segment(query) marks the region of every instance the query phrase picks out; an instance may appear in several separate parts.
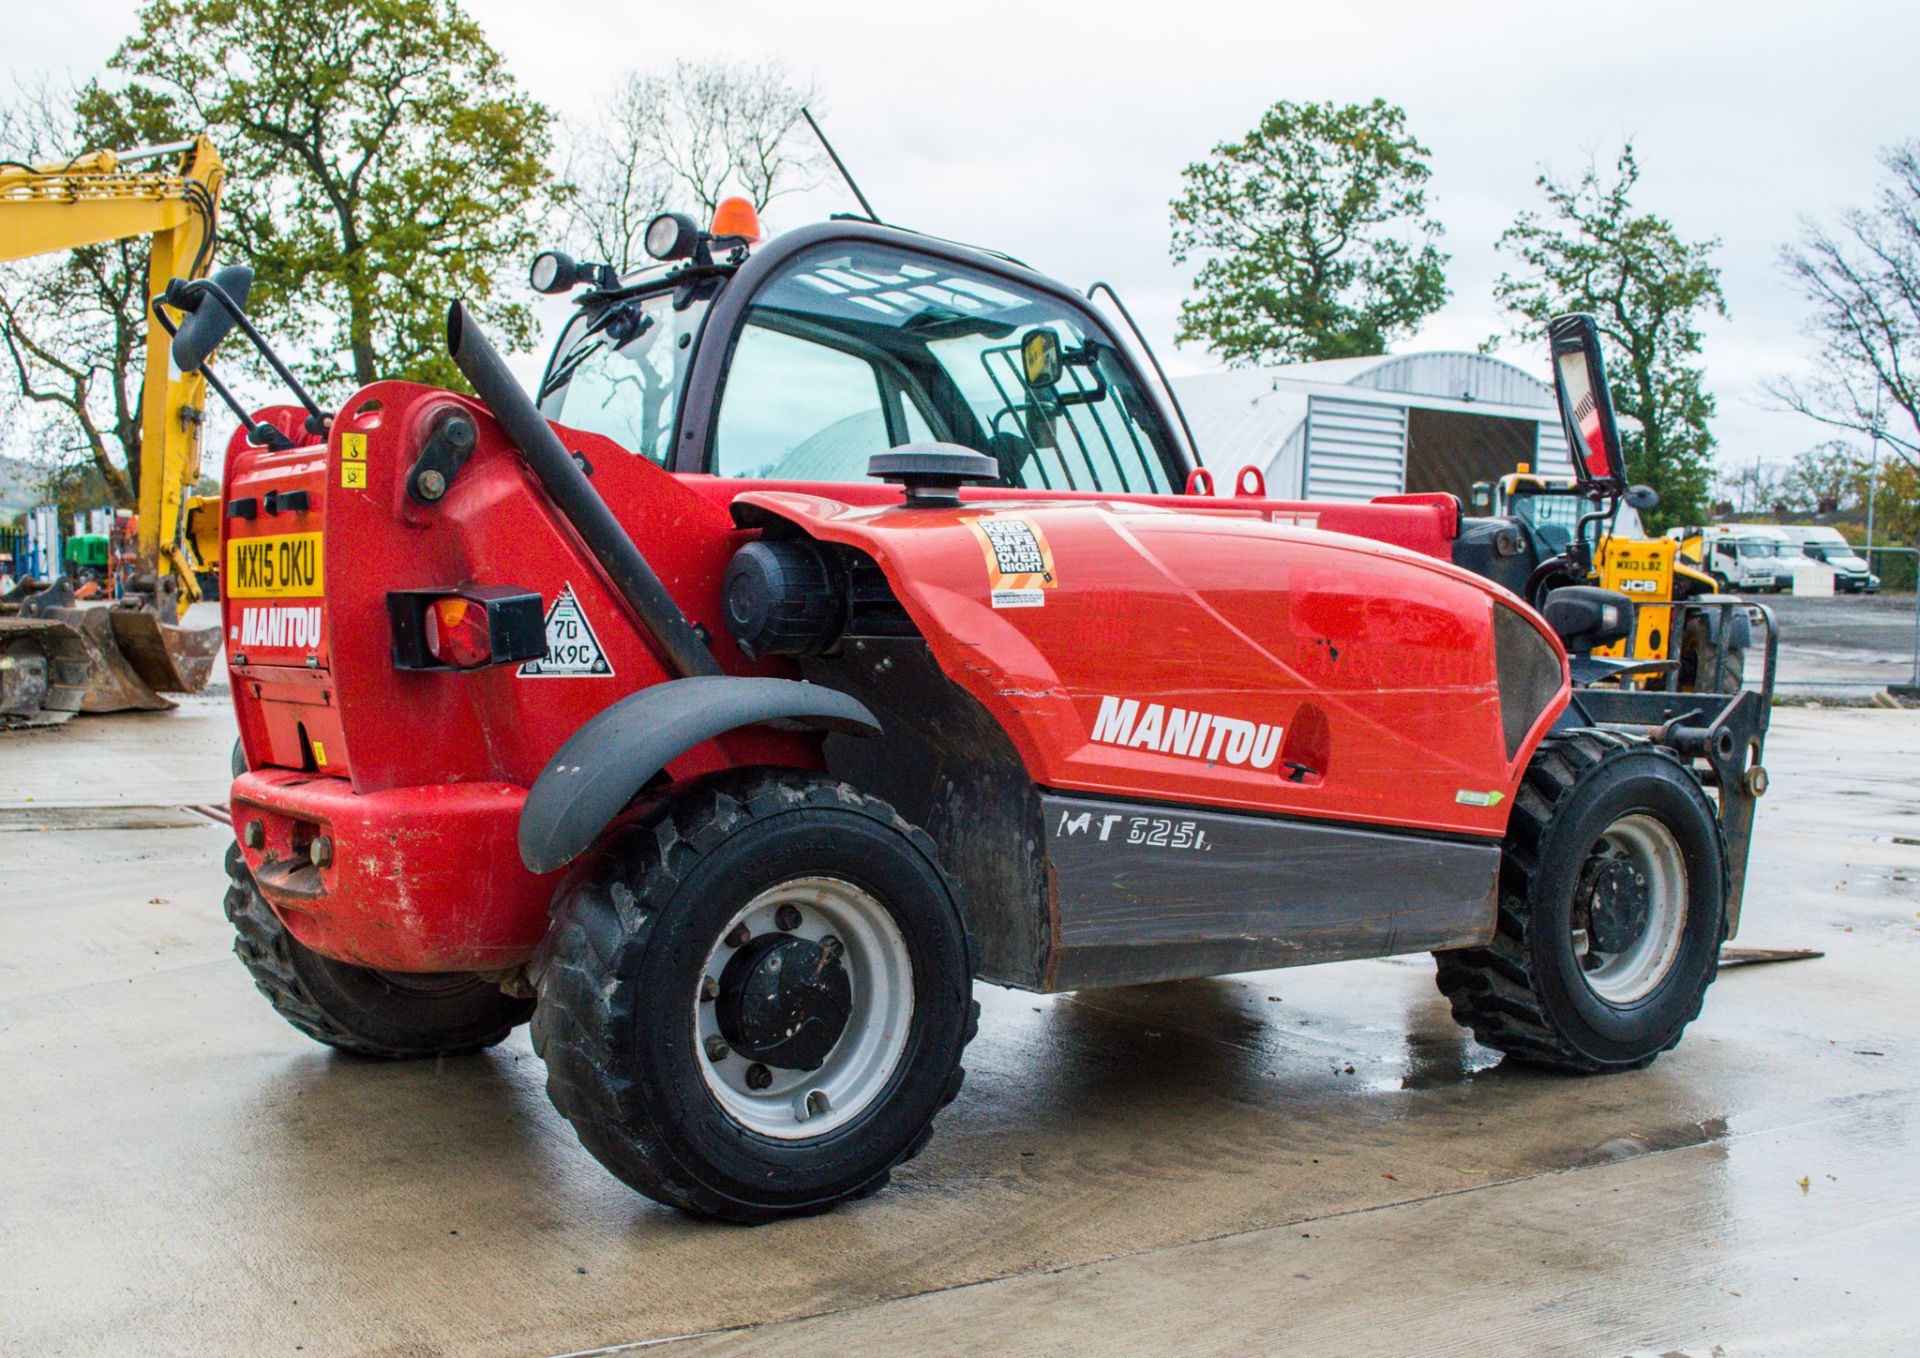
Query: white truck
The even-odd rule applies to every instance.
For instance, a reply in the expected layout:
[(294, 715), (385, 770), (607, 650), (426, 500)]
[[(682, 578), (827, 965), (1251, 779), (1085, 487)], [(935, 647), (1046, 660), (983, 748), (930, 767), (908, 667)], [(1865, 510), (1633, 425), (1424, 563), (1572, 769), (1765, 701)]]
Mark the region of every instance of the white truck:
[(1693, 556), (1697, 547), (1699, 566), (1711, 574), (1723, 592), (1756, 593), (1779, 593), (1791, 588), (1795, 579), (1791, 559), (1799, 553), (1772, 528), (1742, 524), (1713, 525), (1703, 529), (1670, 529), (1667, 535), (1680, 540), (1683, 555)]

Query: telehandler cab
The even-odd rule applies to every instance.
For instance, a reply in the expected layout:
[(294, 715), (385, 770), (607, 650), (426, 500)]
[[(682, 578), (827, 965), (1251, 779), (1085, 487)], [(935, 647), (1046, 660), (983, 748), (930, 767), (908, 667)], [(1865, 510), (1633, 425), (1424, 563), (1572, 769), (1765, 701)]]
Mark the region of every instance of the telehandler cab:
[[(1592, 587), (1557, 590), (1539, 611), (1451, 559), (1474, 542), (1450, 496), (1399, 496), (1363, 505), (1270, 501), (1250, 473), (1218, 497), (1179, 436), (1177, 408), (1086, 298), (1007, 258), (873, 223), (836, 219), (764, 242), (740, 203), (711, 232), (665, 215), (647, 233), (658, 266), (628, 277), (548, 253), (534, 264), (536, 287), (585, 290), (532, 398), (458, 304), (447, 321), (450, 352), (478, 396), (376, 382), (304, 434), (306, 411), (261, 411), (277, 449), (234, 436), (223, 477), (226, 635), (240, 735), (226, 906), (256, 984), (294, 1027), (346, 1052), (413, 1058), (486, 1048), (529, 1017), (554, 1101), (591, 1152), (633, 1188), (690, 1212), (749, 1222), (814, 1211), (873, 1192), (926, 1142), (976, 1025), (973, 980), (1048, 992), (1432, 950), (1456, 1018), (1514, 1057), (1585, 1072), (1640, 1067), (1680, 1040), (1736, 924), (1767, 715), (1765, 694), (1670, 694), (1570, 677), (1566, 654), (1628, 634), (1633, 601)], [(1555, 373), (1597, 513), (1625, 486), (1593, 327), (1576, 317), (1553, 329)], [(219, 282), (199, 285), (187, 358), (199, 360), (239, 311)]]

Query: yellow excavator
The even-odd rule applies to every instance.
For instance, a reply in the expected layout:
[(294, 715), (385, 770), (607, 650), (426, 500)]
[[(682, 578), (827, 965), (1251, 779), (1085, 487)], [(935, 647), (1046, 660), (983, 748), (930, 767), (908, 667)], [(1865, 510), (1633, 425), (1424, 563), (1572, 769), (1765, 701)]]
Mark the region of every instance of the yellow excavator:
[[(107, 605), (80, 606), (65, 578), (22, 582), (0, 600), (0, 723), (31, 724), (64, 720), (75, 713), (165, 709), (175, 705), (161, 694), (197, 692), (205, 687), (220, 647), (219, 629), (180, 626), (185, 610), (202, 596), (197, 577), (217, 555), (217, 505), (197, 502), (188, 494), (199, 476), (206, 378), (170, 368), (168, 331), (149, 307), (142, 398), (137, 553), (117, 598)], [(215, 245), (223, 163), (208, 137), (127, 152), (95, 151), (60, 164), (0, 166), (0, 263), (132, 237), (151, 237), (147, 295), (159, 297), (171, 279), (206, 277)]]

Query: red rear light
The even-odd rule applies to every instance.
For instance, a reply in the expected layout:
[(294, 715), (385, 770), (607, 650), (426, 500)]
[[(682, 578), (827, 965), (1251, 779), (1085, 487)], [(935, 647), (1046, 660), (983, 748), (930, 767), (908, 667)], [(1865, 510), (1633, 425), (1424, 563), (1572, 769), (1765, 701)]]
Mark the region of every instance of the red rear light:
[(385, 598), (392, 632), (392, 660), (396, 669), (414, 671), (466, 671), (543, 659), (547, 654), (543, 601), (540, 593), (507, 585), (463, 585), (391, 591)]
[(462, 597), (455, 596), (438, 599), (425, 611), (425, 641), (428, 652), (441, 663), (456, 668), (473, 668), (487, 664), (491, 658), (491, 639), (486, 608)]

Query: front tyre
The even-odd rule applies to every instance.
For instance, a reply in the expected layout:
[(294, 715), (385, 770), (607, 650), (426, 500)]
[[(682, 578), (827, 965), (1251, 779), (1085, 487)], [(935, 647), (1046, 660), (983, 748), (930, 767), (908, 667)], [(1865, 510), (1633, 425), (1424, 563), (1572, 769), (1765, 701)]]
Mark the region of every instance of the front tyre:
[(317, 1042), (358, 1055), (397, 1060), (463, 1054), (494, 1046), (530, 1016), (532, 1001), (505, 995), (496, 984), (474, 973), (394, 974), (327, 958), (304, 946), (289, 932), (258, 891), (238, 846), (232, 845), (226, 860), (230, 881), (224, 908), (236, 931), (234, 950), (260, 991), (287, 1022)]
[(732, 774), (672, 791), (623, 830), (557, 892), (552, 926), (535, 959), (535, 1046), (548, 1065), (548, 1092), (588, 1150), (622, 1180), (652, 1198), (696, 1214), (748, 1223), (813, 1212), (874, 1192), (927, 1141), (936, 1113), (955, 1097), (964, 1073), (958, 1061), (977, 1024), (967, 941), (953, 892), (928, 839), (883, 803), (816, 774), (768, 771)]
[(1694, 774), (1667, 750), (1608, 732), (1580, 729), (1552, 736), (1537, 750), (1515, 800), (1499, 880), (1500, 903), (1495, 937), (1486, 947), (1438, 954), (1438, 983), (1456, 1018), (1481, 1042), (1525, 1061), (1587, 1072), (1640, 1068), (1674, 1045), (1697, 1014), (1715, 973), (1724, 932), (1727, 872), (1724, 842), (1717, 819)]

